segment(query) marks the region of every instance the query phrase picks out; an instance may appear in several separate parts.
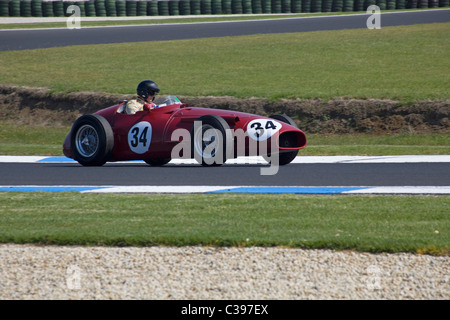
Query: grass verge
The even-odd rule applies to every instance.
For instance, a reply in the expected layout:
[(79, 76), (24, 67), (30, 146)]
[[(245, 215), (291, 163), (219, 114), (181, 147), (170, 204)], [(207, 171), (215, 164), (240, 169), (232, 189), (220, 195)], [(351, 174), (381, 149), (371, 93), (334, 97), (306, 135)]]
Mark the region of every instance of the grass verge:
[(388, 135), (355, 134), (335, 135), (325, 135), (311, 134), (307, 135), (308, 143), (307, 147), (299, 152), (299, 156), (321, 156), (344, 155), (361, 155), (372, 156), (395, 155), (446, 155), (450, 154), (450, 134), (410, 134)]
[(218, 195), (93, 195), (74, 193), (29, 193), (1, 192), (0, 197), (0, 242), (66, 245), (93, 245), (138, 246), (167, 245), (178, 246), (193, 245), (232, 246), (282, 246), (304, 248), (326, 248), (340, 250), (348, 249), (372, 252), (409, 252), (435, 254), (448, 254), (450, 239), (449, 197), (403, 196), (329, 196), (297, 195), (240, 195), (236, 194)]
[(95, 91), (124, 94), (132, 94), (140, 80), (150, 78), (158, 82), (163, 94), (174, 94), (188, 96), (208, 96), (263, 97), (271, 99), (288, 98), (321, 98), (326, 100), (336, 97), (372, 98), (406, 100), (415, 100), (448, 98), (450, 60), (447, 55), (450, 50), (449, 23), (382, 28), (378, 30), (361, 29), (283, 34), (273, 34), (218, 38), (99, 45), (77, 46), (32, 50), (0, 52), (0, 83), (44, 87), (60, 92), (85, 91)]
[(70, 130), (70, 127), (31, 126), (27, 125), (18, 125), (11, 123), (4, 123), (0, 122), (0, 155), (47, 155), (62, 156), (62, 145), (66, 136)]

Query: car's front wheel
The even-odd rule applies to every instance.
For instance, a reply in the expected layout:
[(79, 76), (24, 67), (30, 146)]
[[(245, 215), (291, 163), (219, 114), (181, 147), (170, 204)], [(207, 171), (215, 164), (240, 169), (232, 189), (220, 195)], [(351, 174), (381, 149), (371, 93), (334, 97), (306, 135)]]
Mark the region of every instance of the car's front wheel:
[(221, 117), (214, 115), (207, 115), (201, 117), (195, 121), (191, 131), (191, 141), (192, 157), (204, 166), (219, 166), (226, 162), (228, 155), (227, 153), (232, 151), (232, 136), (230, 128), (227, 122)]
[[(278, 154), (279, 158), (279, 165), (286, 165), (290, 163), (295, 159), (298, 154), (298, 150), (294, 150), (296, 151), (283, 152)], [(296, 128), (298, 128), (297, 124), (293, 121), (293, 119), (288, 116), (284, 114), (275, 114), (268, 117), (270, 118), (281, 121), (290, 125)]]
[(84, 166), (100, 166), (106, 163), (114, 145), (114, 137), (112, 129), (110, 125), (106, 119), (98, 115), (85, 115), (76, 120), (72, 128), (71, 137), (71, 146), (75, 160)]

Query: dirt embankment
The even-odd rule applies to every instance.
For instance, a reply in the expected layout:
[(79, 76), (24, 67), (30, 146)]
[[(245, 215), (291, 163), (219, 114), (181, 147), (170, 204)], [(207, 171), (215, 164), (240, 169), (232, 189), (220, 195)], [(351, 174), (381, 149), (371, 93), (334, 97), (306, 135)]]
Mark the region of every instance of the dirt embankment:
[[(450, 133), (450, 99), (434, 101), (419, 101), (408, 103), (393, 100), (361, 99), (352, 99), (338, 98), (326, 101), (318, 99), (301, 100), (297, 99), (289, 99), (273, 102), (265, 99), (257, 98), (239, 99), (231, 97), (179, 97), (182, 101), (192, 106), (233, 110), (258, 114), (265, 116), (277, 113), (284, 113), (293, 118), (302, 130), (309, 133), (335, 134), (356, 133), (392, 134), (403, 133)], [(57, 126), (64, 125), (71, 125), (81, 114), (92, 113), (103, 108), (113, 105), (123, 100), (135, 98), (133, 95), (115, 95), (92, 92), (81, 92), (65, 94), (59, 93), (52, 93), (49, 89), (39, 88), (4, 86), (0, 85), (0, 116), (2, 120), (22, 124), (49, 125)]]

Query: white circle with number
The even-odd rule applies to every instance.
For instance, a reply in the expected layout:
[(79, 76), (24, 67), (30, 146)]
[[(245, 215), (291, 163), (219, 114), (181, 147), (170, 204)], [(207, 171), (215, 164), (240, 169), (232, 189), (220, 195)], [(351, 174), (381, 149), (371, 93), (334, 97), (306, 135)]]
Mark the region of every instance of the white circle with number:
[(150, 123), (145, 121), (143, 121), (136, 124), (129, 130), (128, 135), (128, 142), (130, 149), (134, 152), (138, 154), (142, 154), (148, 151), (151, 142), (152, 134), (152, 127)]
[(264, 141), (268, 139), (282, 128), (282, 124), (272, 119), (255, 119), (248, 123), (247, 128), (247, 132), (250, 137), (254, 140), (259, 141)]

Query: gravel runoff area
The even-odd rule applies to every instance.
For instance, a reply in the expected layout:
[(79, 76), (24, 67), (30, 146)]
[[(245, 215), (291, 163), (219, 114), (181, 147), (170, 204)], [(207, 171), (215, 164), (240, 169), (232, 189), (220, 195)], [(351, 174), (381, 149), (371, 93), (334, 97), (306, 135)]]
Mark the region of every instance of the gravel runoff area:
[(188, 247), (149, 247), (143, 248), (38, 246), (3, 244), (0, 248), (0, 299), (32, 300), (37, 299), (124, 299), (179, 300), (184, 299), (257, 300), (344, 299), (419, 299), (446, 300), (450, 298), (450, 257), (408, 254), (373, 254), (348, 251), (314, 250), (251, 247), (246, 248)]

